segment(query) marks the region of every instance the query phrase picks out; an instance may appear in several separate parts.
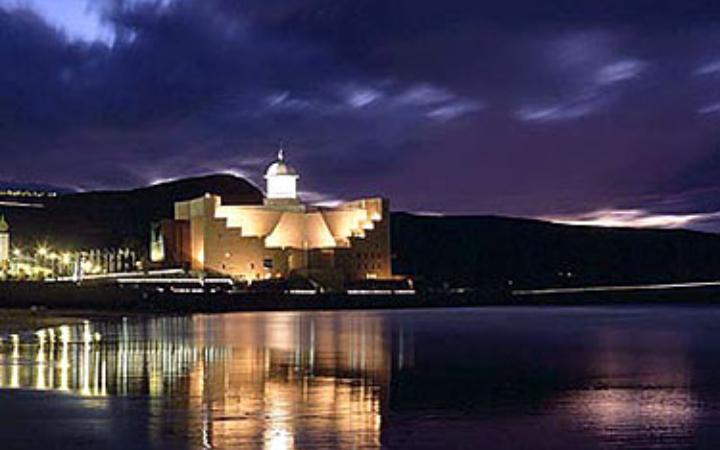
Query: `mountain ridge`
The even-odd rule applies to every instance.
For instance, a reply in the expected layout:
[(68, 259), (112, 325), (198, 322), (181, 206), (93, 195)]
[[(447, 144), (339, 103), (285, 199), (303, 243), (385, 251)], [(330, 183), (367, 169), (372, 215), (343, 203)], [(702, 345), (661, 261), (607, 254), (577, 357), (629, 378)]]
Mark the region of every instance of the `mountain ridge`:
[(44, 208), (15, 208), (8, 206), (0, 207), (0, 211), (5, 214), (12, 227), (14, 241), (26, 246), (33, 245), (35, 241), (45, 241), (59, 247), (78, 248), (97, 248), (127, 246), (146, 248), (151, 223), (166, 218), (172, 218), (174, 213), (174, 203), (199, 197), (207, 193), (219, 195), (229, 204), (257, 204), (262, 202), (263, 194), (256, 186), (246, 180), (232, 175), (219, 174), (184, 179), (123, 191), (95, 191), (64, 194), (43, 201)]
[[(470, 287), (483, 286), (521, 287), (688, 281), (720, 279), (720, 234), (678, 229), (672, 230), (597, 227), (557, 224), (536, 219), (516, 218), (493, 215), (476, 216), (462, 215), (429, 216), (395, 211), (391, 218), (391, 235), (394, 271), (430, 285)], [(98, 191), (65, 194), (44, 200), (45, 208), (27, 208), (2, 205), (0, 211), (9, 220), (14, 245), (31, 246), (46, 243), (58, 249), (132, 247), (143, 253), (147, 250), (151, 223), (173, 216), (174, 202), (196, 198), (208, 193), (220, 195), (227, 204), (261, 204), (264, 194), (249, 181), (232, 175), (221, 174), (190, 178), (124, 191)]]

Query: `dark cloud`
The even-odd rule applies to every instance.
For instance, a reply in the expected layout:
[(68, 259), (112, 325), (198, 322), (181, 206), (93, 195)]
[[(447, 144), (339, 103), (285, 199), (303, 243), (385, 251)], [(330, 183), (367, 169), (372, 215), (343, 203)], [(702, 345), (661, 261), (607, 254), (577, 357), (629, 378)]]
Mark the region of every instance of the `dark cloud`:
[(398, 208), (451, 212), (573, 217), (599, 210), (642, 210), (622, 217), (662, 214), (712, 213), (720, 209), (720, 202), (715, 202), (720, 114), (720, 53), (714, 44), (720, 37), (720, 5), (706, 1), (613, 0), (580, 2), (565, 0), (446, 1), (324, 0), (178, 0), (174, 1), (110, 0), (93, 4), (115, 40), (92, 42), (72, 40), (32, 10), (0, 9), (0, 137), (4, 159), (0, 179), (35, 181), (82, 188), (131, 186), (174, 177), (226, 170), (260, 181), (262, 168), (281, 139), (287, 141), (288, 153), (303, 175), (303, 188), (319, 199), (385, 192)]

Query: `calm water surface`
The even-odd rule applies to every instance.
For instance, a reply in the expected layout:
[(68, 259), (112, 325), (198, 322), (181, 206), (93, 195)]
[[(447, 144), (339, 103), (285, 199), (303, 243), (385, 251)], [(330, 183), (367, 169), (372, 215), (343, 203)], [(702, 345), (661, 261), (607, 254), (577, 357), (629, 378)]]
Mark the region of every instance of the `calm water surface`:
[(720, 448), (720, 308), (644, 307), (585, 308), (496, 308), (389, 312), (267, 313), (102, 319), (41, 327), (28, 325), (26, 331), (4, 331), (0, 345), (0, 436), (3, 448), (106, 448), (273, 449), (362, 448), (643, 449)]

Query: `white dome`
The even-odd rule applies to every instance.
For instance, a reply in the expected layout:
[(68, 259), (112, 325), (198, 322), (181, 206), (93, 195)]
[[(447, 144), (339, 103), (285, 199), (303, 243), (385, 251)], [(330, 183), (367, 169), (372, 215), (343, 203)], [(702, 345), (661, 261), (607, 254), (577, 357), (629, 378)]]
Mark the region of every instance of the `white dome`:
[(269, 166), (267, 170), (265, 175), (266, 177), (282, 175), (297, 175), (296, 171), (291, 165), (287, 164), (282, 161), (276, 161)]
[(270, 177), (286, 175), (297, 176), (297, 172), (291, 165), (287, 164), (284, 160), (284, 153), (282, 149), (278, 153), (277, 161), (274, 162), (267, 168), (266, 172), (265, 177)]
[(282, 147), (278, 153), (277, 160), (270, 165), (267, 170), (265, 175), (266, 183), (266, 199), (270, 201), (281, 201), (286, 202), (288, 201), (297, 202), (297, 183), (299, 176), (295, 169), (284, 161), (284, 153)]

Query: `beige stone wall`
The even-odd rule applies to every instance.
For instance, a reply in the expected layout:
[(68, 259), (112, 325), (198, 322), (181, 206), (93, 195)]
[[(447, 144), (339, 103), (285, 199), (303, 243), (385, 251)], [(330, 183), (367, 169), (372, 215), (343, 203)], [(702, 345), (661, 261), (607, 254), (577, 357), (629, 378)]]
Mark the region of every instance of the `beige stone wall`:
[(282, 210), (273, 209), (262, 206), (230, 206), (222, 205), (219, 197), (216, 197), (217, 204), (215, 217), (219, 219), (226, 219), (227, 226), (233, 228), (240, 228), (243, 237), (264, 237), (271, 233), (280, 220), (283, 214)]
[(207, 196), (189, 201), (176, 204), (176, 220), (189, 220), (190, 228), (191, 269), (199, 271), (206, 270), (206, 252), (207, 250), (205, 242), (207, 235), (207, 226), (211, 221), (214, 214), (214, 199), (210, 196)]
[(153, 260), (154, 263), (163, 263), (173, 267), (190, 267), (192, 253), (190, 246), (190, 224), (188, 220), (177, 220), (165, 219), (158, 224), (160, 236), (154, 235), (151, 245), (154, 252), (161, 257)]
[(349, 248), (338, 250), (336, 257), (336, 266), (345, 273), (345, 278), (349, 280), (359, 280), (369, 278), (387, 279), (392, 277), (390, 234), (389, 201), (381, 199), (364, 200), (369, 212), (374, 219), (371, 229), (368, 224), (361, 236), (351, 237)]
[(207, 271), (231, 275), (249, 280), (257, 280), (273, 274), (266, 271), (263, 266), (263, 260), (266, 254), (262, 239), (257, 237), (243, 237), (238, 229), (227, 228), (225, 221), (215, 219), (208, 222), (205, 243), (206, 258), (205, 265)]

